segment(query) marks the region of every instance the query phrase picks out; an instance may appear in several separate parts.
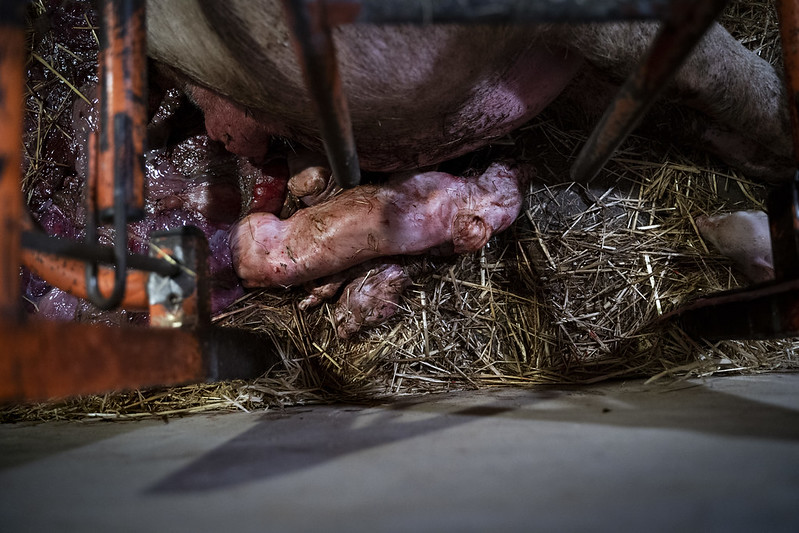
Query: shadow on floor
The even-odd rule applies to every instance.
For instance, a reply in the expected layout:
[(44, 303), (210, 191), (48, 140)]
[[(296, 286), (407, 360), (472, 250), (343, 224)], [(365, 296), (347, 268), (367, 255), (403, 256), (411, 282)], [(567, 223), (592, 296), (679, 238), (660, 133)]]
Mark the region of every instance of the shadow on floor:
[(613, 391), (607, 394), (587, 392), (512, 390), (495, 390), (431, 399), (405, 401), (373, 408), (330, 406), (313, 408), (301, 411), (269, 412), (254, 427), (165, 478), (146, 492), (153, 493), (176, 493), (218, 490), (237, 485), (270, 478), (316, 466), (346, 455), (489, 418), (516, 424), (529, 424), (531, 439), (535, 438), (536, 422), (576, 423), (632, 428), (663, 429), (713, 434), (751, 439), (799, 441), (799, 411), (737, 396), (698, 385), (677, 391)]

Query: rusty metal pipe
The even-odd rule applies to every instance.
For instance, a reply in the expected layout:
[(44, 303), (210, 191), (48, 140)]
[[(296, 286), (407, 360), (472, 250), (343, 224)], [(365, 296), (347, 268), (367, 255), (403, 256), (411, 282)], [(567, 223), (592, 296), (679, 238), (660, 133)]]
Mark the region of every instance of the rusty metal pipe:
[(322, 138), (335, 180), (340, 187), (349, 188), (358, 185), (360, 181), (360, 170), (346, 97), (343, 90), (336, 57), (335, 48), (327, 15), (326, 3), (317, 4), (312, 10), (303, 0), (284, 0), (283, 4), (297, 55), (305, 80), (305, 85), (314, 104), (320, 120)]
[(799, 172), (797, 172), (793, 179), (770, 192), (766, 204), (769, 222), (774, 272), (776, 280), (799, 279)]
[(207, 327), (198, 330), (131, 327), (111, 327), (94, 324), (33, 321), (27, 324), (10, 324), (0, 319), (0, 339), (4, 340), (0, 354), (0, 402), (20, 400), (40, 400), (83, 394), (92, 394), (161, 385), (173, 385), (234, 379), (255, 379), (282, 362), (278, 351), (269, 336), (230, 328)]
[[(791, 182), (783, 185), (770, 193), (767, 204), (775, 274), (776, 280), (799, 279), (799, 171)], [(785, 68), (785, 85), (792, 128), (794, 159), (799, 169), (799, 6), (796, 1), (782, 1), (778, 2), (779, 25)]]
[(646, 55), (634, 73), (628, 78), (581, 150), (571, 170), (571, 176), (574, 181), (587, 182), (596, 175), (631, 131), (635, 128), (657, 98), (727, 3), (727, 0), (675, 0), (669, 14)]
[(769, 283), (752, 288), (725, 291), (698, 300), (660, 317), (657, 322), (676, 321), (682, 330), (690, 336), (712, 341), (729, 339), (746, 340), (782, 338), (799, 335), (799, 280), (794, 279), (776, 283)]
[[(22, 264), (46, 282), (77, 297), (88, 300), (89, 294), (86, 282), (86, 273), (87, 265), (83, 261), (32, 250), (24, 249), (22, 253)], [(148, 311), (148, 300), (146, 289), (149, 273), (134, 270), (126, 272), (126, 278), (125, 289), (118, 306), (129, 311)], [(112, 292), (116, 278), (116, 270), (100, 267), (97, 273), (97, 282), (99, 290), (104, 293)]]
[(0, 8), (0, 56), (0, 319), (17, 321), (21, 319), (19, 266), (21, 254), (20, 243), (20, 220), (23, 203), (21, 189), (21, 146), (23, 115), (24, 70), (26, 46), (23, 25), (23, 2), (11, 1)]
[(97, 393), (128, 388), (169, 384), (173, 385), (205, 381), (206, 371), (199, 339), (189, 331), (112, 327), (90, 324), (37, 321), (13, 327), (0, 320), (0, 336), (3, 340), (3, 355), (0, 359), (0, 401), (19, 400), (41, 400), (80, 394)]
[[(49, 236), (39, 231), (23, 231), (22, 236), (22, 247), (28, 249), (61, 256), (66, 258), (110, 264), (114, 264), (115, 258), (113, 249), (109, 247), (100, 245), (91, 245), (62, 238)], [(149, 272), (153, 272), (166, 277), (174, 277), (180, 274), (181, 269), (179, 264), (171, 260), (164, 260), (138, 254), (129, 253), (126, 262), (129, 268)]]

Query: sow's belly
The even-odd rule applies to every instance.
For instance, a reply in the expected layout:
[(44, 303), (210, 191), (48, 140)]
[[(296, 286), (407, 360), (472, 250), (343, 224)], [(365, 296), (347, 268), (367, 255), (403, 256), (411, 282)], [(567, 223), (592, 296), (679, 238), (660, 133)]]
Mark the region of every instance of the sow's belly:
[(465, 90), (464, 86), (451, 87), (452, 93), (460, 93), (460, 99), (445, 107), (432, 105), (428, 108), (407, 113), (394, 118), (390, 116), (359, 122), (355, 127), (356, 142), (364, 167), (376, 170), (394, 170), (402, 168), (418, 168), (453, 158), (481, 147), (519, 127), (537, 115), (560, 94), (576, 72), (580, 61), (554, 56), (552, 52), (542, 49), (528, 49), (506, 70), (475, 83)]
[[(535, 27), (386, 26), (356, 25), (338, 27), (334, 33), (343, 88), (348, 100), (358, 152), (364, 169), (385, 171), (423, 166), (461, 155), (511, 131), (540, 112), (564, 89), (580, 65), (580, 59), (554, 44), (543, 42)], [(208, 122), (230, 130), (214, 132), (216, 137), (236, 139), (239, 151), (258, 152), (242, 144), (242, 139), (254, 138), (262, 144), (264, 136), (235, 130), (240, 122), (255, 121), (267, 134), (284, 136), (321, 151), (317, 120), (308, 98), (279, 3), (270, 0), (256, 5), (248, 1), (206, 2), (195, 0), (152, 0), (148, 4), (149, 54), (174, 68), (200, 87), (211, 89), (219, 102), (205, 96), (200, 103)], [(239, 107), (243, 120), (230, 120), (231, 104)]]

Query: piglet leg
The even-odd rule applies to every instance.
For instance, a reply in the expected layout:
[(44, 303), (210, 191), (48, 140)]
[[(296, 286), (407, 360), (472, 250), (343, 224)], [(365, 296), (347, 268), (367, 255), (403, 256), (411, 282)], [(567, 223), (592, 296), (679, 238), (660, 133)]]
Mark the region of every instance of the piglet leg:
[(269, 213), (257, 213), (248, 216), (234, 227), (230, 240), (235, 270), (247, 287), (270, 287), (295, 285), (333, 274), (373, 258), (390, 255), (413, 255), (427, 252), (446, 253), (461, 253), (479, 250), (494, 233), (504, 230), (515, 220), (521, 208), (522, 186), (531, 176), (532, 168), (503, 162), (492, 164), (478, 179), (466, 179), (439, 172), (429, 172), (401, 175), (380, 186), (368, 185), (345, 191), (326, 202), (300, 211), (285, 221)]

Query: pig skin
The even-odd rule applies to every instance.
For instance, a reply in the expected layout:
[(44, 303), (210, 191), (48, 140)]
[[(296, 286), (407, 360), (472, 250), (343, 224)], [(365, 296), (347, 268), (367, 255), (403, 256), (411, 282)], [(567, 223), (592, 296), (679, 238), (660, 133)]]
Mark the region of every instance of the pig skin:
[(380, 325), (394, 315), (399, 306), (400, 297), (411, 283), (410, 279), (402, 267), (396, 263), (385, 263), (367, 271), (364, 275), (354, 278), (344, 289), (335, 309), (335, 319), (338, 337), (345, 339), (349, 338), (365, 327)]
[[(359, 264), (341, 272), (304, 285), (310, 294), (299, 303), (299, 309), (307, 310), (339, 295), (335, 308), (334, 319), (338, 336), (343, 339), (351, 338), (363, 328), (379, 325), (393, 316), (399, 307), (399, 301), (406, 288), (411, 284), (411, 278), (400, 264), (390, 259), (380, 258)], [(323, 157), (309, 152), (301, 152), (288, 155), (290, 175), (288, 189), (300, 202), (308, 206), (314, 206), (331, 198), (342, 191), (334, 181)]]
[(410, 275), (397, 259), (380, 258), (362, 263), (344, 271), (305, 285), (310, 294), (299, 303), (299, 309), (306, 310), (321, 304), (325, 300), (332, 298), (341, 292), (335, 307), (334, 320), (338, 336), (343, 339), (350, 338), (364, 327), (376, 326), (391, 318), (399, 308), (400, 297), (411, 284)]
[[(333, 30), (342, 87), (348, 101), (352, 126), (362, 169), (383, 172), (416, 169), (446, 161), (486, 145), (530, 120), (556, 99), (581, 71), (594, 70), (613, 83), (620, 83), (639, 63), (656, 33), (657, 23), (634, 23), (505, 25), (501, 26), (344, 24)], [(181, 76), (186, 90), (204, 111), (210, 137), (222, 140), (232, 151), (252, 158), (268, 149), (268, 136), (279, 136), (322, 153), (318, 121), (304, 84), (280, 2), (273, 0), (260, 1), (154, 0), (148, 2), (148, 54)], [(760, 160), (746, 170), (773, 182), (791, 178), (785, 163), (791, 156), (790, 127), (783, 83), (774, 68), (717, 25), (713, 25), (668, 86), (667, 97), (707, 116), (725, 136), (709, 135), (704, 141), (732, 163), (745, 163), (738, 155), (741, 142), (755, 143), (750, 151)], [(596, 88), (589, 85), (582, 92), (593, 93)], [(771, 159), (777, 163), (763, 167)]]
[(373, 258), (392, 255), (413, 255), (428, 252), (443, 254), (475, 251), (481, 248), (494, 233), (504, 230), (516, 219), (522, 204), (522, 187), (531, 177), (532, 167), (502, 163), (493, 163), (478, 179), (470, 180), (439, 172), (428, 172), (400, 175), (381, 186), (367, 185), (345, 191), (327, 202), (298, 212), (285, 221), (269, 213), (256, 213), (245, 218), (232, 229), (230, 241), (234, 267), (245, 287), (272, 287), (296, 285), (336, 273)]
[(766, 213), (761, 211), (741, 211), (713, 216), (704, 216), (696, 218), (696, 224), (703, 238), (709, 242), (721, 253), (731, 259), (742, 273), (750, 280), (756, 283), (768, 281), (774, 279), (774, 271), (768, 217)]

